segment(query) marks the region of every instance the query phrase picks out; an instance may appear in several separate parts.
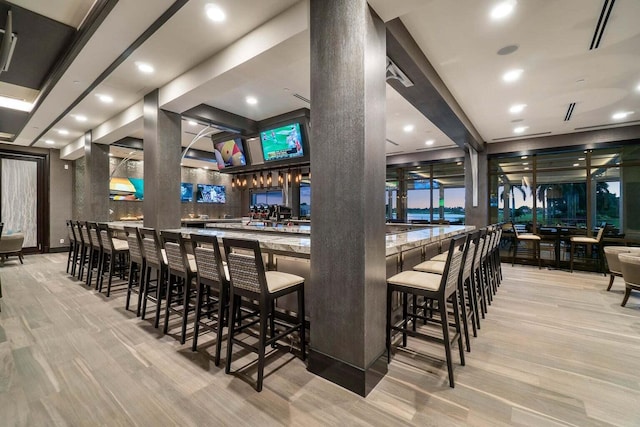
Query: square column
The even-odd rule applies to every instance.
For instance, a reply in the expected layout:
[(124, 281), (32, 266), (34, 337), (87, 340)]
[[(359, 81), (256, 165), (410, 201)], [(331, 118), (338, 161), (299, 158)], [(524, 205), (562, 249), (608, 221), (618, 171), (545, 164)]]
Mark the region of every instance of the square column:
[(310, 352), (308, 370), (365, 397), (386, 372), (385, 325), (386, 280), (385, 265), (385, 129), (386, 96), (385, 89), (386, 45), (384, 24), (364, 0), (311, 0), (310, 19), (311, 61), (311, 167), (313, 172), (311, 258), (311, 279), (314, 284), (310, 296)]
[(181, 142), (181, 118), (179, 114), (161, 110), (158, 104), (158, 89), (144, 96), (143, 118), (144, 128), (144, 195), (143, 204), (144, 226), (159, 229), (180, 228), (181, 205), (180, 196), (181, 168), (180, 164), (182, 151)]
[(103, 222), (102, 221), (110, 221), (109, 214), (109, 145), (97, 144), (92, 144), (92, 136), (91, 132), (87, 132), (84, 136), (85, 171), (84, 184), (84, 202), (82, 216), (83, 220)]

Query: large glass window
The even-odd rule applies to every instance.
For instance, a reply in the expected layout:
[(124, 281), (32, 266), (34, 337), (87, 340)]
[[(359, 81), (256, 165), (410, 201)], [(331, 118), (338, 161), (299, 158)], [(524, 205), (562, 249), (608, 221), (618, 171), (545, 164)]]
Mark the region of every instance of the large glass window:
[(539, 225), (566, 226), (580, 228), (587, 228), (588, 221), (587, 200), (587, 177), (586, 173), (587, 153), (581, 152), (562, 153), (537, 156), (536, 194), (538, 202), (537, 221)]
[(274, 191), (260, 191), (252, 192), (251, 197), (251, 205), (282, 205), (283, 203), (282, 191), (278, 190)]
[(398, 186), (398, 181), (389, 182), (389, 180), (386, 184), (385, 197), (385, 205), (386, 219), (388, 220), (392, 219), (394, 220), (398, 218), (397, 206)]
[(309, 180), (303, 180), (300, 184), (300, 208), (299, 212), (300, 218), (310, 218), (311, 212), (311, 188)]

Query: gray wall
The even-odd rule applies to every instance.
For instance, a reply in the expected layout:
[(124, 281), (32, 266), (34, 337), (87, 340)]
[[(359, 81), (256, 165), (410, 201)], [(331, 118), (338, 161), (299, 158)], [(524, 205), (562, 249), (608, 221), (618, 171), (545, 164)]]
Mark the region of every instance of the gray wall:
[[(60, 150), (51, 150), (50, 161), (50, 204), (49, 208), (50, 212), (50, 248), (57, 248), (66, 246), (69, 242), (66, 226), (66, 220), (72, 219), (73, 192), (74, 170), (70, 161), (60, 160)], [(61, 239), (63, 239), (64, 243), (60, 243)]]

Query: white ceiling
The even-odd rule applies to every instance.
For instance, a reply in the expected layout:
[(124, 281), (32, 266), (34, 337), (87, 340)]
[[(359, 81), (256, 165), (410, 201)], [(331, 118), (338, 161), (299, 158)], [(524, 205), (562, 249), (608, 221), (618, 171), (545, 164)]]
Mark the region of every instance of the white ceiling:
[[(636, 90), (640, 82), (640, 0), (620, 0), (615, 3), (599, 48), (593, 51), (589, 48), (603, 4), (603, 0), (518, 0), (512, 15), (501, 21), (493, 21), (488, 14), (499, 1), (481, 0), (433, 0), (405, 15), (401, 19), (485, 141), (514, 137), (513, 129), (517, 126), (528, 126), (523, 135), (544, 133), (561, 134), (576, 132), (576, 128), (617, 123), (610, 117), (617, 111), (636, 111), (627, 120), (640, 120), (640, 91)], [(521, 80), (511, 83), (502, 82), (502, 74), (515, 67), (523, 70)], [(508, 45), (518, 45), (518, 50), (509, 55), (499, 56), (496, 51)], [(508, 112), (510, 106), (519, 103), (528, 104), (523, 113), (513, 115)], [(563, 121), (571, 102), (576, 104), (571, 120)]]
[[(490, 20), (489, 13), (498, 0), (395, 0), (369, 0), (385, 21), (399, 16), (484, 140), (519, 138), (538, 133), (565, 134), (582, 127), (609, 124), (614, 111), (635, 111), (626, 121), (640, 119), (640, 56), (640, 0), (617, 0), (599, 50), (588, 50), (603, 2), (599, 0), (517, 0), (514, 15), (497, 23)], [(292, 94), (309, 98), (309, 41), (306, 0), (216, 0), (228, 15), (225, 24), (212, 23), (203, 15), (207, 0), (191, 0), (132, 54), (35, 145), (44, 146), (44, 139), (55, 139), (57, 149), (71, 143), (88, 130), (101, 129), (101, 142), (113, 143), (118, 128), (125, 129), (129, 136), (142, 137), (141, 107), (125, 118), (123, 111), (140, 102), (144, 95), (155, 88), (172, 96), (164, 107), (178, 113), (202, 103), (258, 121), (309, 105)], [(14, 143), (29, 145), (94, 79), (174, 2), (167, 0), (120, 0), (90, 41)], [(453, 142), (395, 91), (387, 86), (387, 139), (399, 145), (386, 142), (386, 154), (455, 146)], [(505, 85), (500, 76), (511, 67), (524, 69), (521, 81)], [(136, 70), (135, 61), (151, 62), (157, 70), (151, 75), (142, 75)], [(495, 54), (500, 48), (513, 44), (519, 45), (517, 52), (503, 56)], [(71, 10), (69, 5), (86, 3), (79, 0), (55, 0), (61, 10)], [(521, 114), (511, 115), (507, 109), (514, 103), (528, 104)], [(569, 102), (577, 102), (571, 121), (563, 121)], [(194, 129), (185, 123), (182, 146), (193, 137)], [(100, 103), (97, 93), (113, 96), (113, 104)], [(512, 133), (515, 126), (528, 126), (523, 136)], [(247, 96), (256, 96), (259, 104), (251, 106), (244, 101)], [(78, 123), (74, 115), (87, 115), (88, 122)], [(204, 141), (193, 146), (202, 149), (210, 145)], [(410, 133), (402, 129), (409, 123), (415, 127)], [(429, 148), (424, 144), (429, 138), (437, 141)], [(70, 131), (65, 137), (57, 132), (61, 128)], [(246, 58), (238, 59), (238, 52), (248, 52)], [(46, 2), (24, 1), (36, 5)]]

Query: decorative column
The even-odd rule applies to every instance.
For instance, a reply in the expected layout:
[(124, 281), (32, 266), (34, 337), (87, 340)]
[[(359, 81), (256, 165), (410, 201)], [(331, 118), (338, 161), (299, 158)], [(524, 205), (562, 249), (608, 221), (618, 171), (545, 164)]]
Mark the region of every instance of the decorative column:
[(91, 221), (95, 221), (102, 222), (110, 220), (109, 213), (109, 145), (95, 144), (92, 143), (92, 135), (89, 130), (84, 136), (85, 169), (83, 219)]
[(176, 228), (180, 227), (181, 212), (180, 191), (181, 174), (180, 163), (182, 150), (181, 143), (181, 118), (179, 114), (161, 110), (158, 104), (158, 89), (147, 94), (144, 98), (143, 120), (144, 126), (144, 195), (143, 204), (144, 226), (159, 229)]
[(385, 325), (386, 276), (385, 267), (385, 216), (383, 198), (385, 187), (385, 76), (386, 54), (385, 25), (364, 0), (311, 0), (310, 20), (311, 56), (311, 164), (313, 169), (311, 258), (310, 337), (309, 370), (365, 397), (386, 372)]

